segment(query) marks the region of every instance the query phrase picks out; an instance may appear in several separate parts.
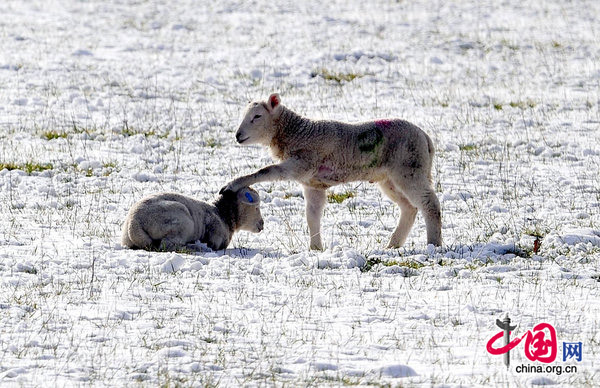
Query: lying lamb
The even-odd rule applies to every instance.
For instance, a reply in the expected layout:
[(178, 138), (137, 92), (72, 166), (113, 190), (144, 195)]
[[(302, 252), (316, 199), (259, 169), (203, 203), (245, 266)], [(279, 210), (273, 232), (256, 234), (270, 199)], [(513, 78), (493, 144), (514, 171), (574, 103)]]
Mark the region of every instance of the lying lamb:
[(259, 206), (260, 200), (257, 192), (250, 187), (243, 187), (234, 191), (224, 191), (213, 205), (199, 201), (189, 197), (174, 193), (160, 193), (145, 198), (137, 202), (130, 210), (123, 226), (122, 245), (132, 248), (157, 249), (172, 251), (199, 240), (214, 250), (226, 249), (234, 233), (239, 230), (245, 230), (256, 233), (260, 232), (264, 225)]
[(223, 190), (233, 190), (260, 182), (289, 179), (298, 181), (303, 185), (306, 204), (306, 216), (309, 228), (311, 249), (322, 249), (320, 222), (326, 198), (326, 189), (341, 183), (362, 180), (378, 183), (382, 191), (401, 208), (401, 216), (398, 225), (391, 237), (388, 247), (397, 248), (404, 243), (414, 222), (418, 208), (422, 213), (426, 223), (428, 244), (442, 245), (440, 204), (432, 186), (431, 172), (434, 149), (432, 142), (428, 135), (415, 125), (399, 119), (373, 121), (355, 124), (351, 124), (334, 121), (315, 121), (301, 116), (282, 105), (278, 94), (272, 94), (267, 101), (251, 103), (235, 136), (239, 144), (260, 144), (269, 146), (273, 156), (282, 162), (261, 169), (254, 173), (234, 179)]

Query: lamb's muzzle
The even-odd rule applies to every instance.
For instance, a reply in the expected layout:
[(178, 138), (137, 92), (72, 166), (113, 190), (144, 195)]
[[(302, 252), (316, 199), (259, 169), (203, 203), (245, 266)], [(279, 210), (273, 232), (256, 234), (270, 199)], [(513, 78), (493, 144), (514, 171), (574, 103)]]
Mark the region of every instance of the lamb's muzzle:
[(244, 141), (248, 140), (248, 137), (242, 139), (242, 134), (238, 133), (236, 135), (236, 141), (240, 144), (244, 143)]

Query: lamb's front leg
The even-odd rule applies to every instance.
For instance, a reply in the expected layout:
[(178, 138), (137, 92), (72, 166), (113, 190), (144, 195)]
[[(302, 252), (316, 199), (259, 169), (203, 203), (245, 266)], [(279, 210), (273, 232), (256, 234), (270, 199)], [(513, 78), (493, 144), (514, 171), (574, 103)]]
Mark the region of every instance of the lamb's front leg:
[(298, 159), (290, 158), (281, 163), (268, 166), (259, 170), (254, 173), (237, 178), (232, 181), (220, 190), (220, 193), (230, 190), (231, 191), (237, 191), (243, 187), (247, 187), (257, 183), (270, 181), (289, 180), (298, 180), (307, 173), (307, 167), (305, 163)]
[(316, 189), (308, 186), (304, 186), (304, 193), (306, 205), (306, 215), (310, 236), (310, 249), (321, 250), (323, 249), (320, 230), (320, 223), (323, 212), (323, 210), (326, 200), (326, 191), (324, 190)]

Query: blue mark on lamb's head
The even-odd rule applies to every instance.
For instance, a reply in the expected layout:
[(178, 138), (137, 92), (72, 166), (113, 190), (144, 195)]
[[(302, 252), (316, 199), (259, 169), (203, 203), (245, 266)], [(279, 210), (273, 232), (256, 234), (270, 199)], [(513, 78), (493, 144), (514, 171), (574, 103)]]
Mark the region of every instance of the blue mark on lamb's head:
[(246, 192), (245, 194), (245, 198), (247, 199), (249, 203), (253, 203), (254, 201), (253, 197), (252, 196), (249, 192)]

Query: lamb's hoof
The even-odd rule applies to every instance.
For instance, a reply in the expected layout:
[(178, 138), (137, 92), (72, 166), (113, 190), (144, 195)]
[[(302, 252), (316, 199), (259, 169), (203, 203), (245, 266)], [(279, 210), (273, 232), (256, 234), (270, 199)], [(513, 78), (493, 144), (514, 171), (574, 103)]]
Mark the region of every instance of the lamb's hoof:
[(320, 243), (311, 243), (310, 246), (310, 250), (314, 250), (323, 251), (323, 248), (322, 243), (318, 242)]
[(227, 192), (233, 192), (233, 190), (231, 190), (230, 185), (225, 185), (227, 186), (222, 187), (219, 192), (220, 195), (222, 195)]
[(386, 247), (386, 249), (397, 249), (401, 247), (403, 245), (399, 243), (401, 242), (400, 241), (392, 239), (391, 238)]
[(238, 178), (230, 182), (219, 191), (219, 194), (223, 194), (227, 192), (235, 192), (239, 191), (242, 187), (244, 187), (243, 181)]

